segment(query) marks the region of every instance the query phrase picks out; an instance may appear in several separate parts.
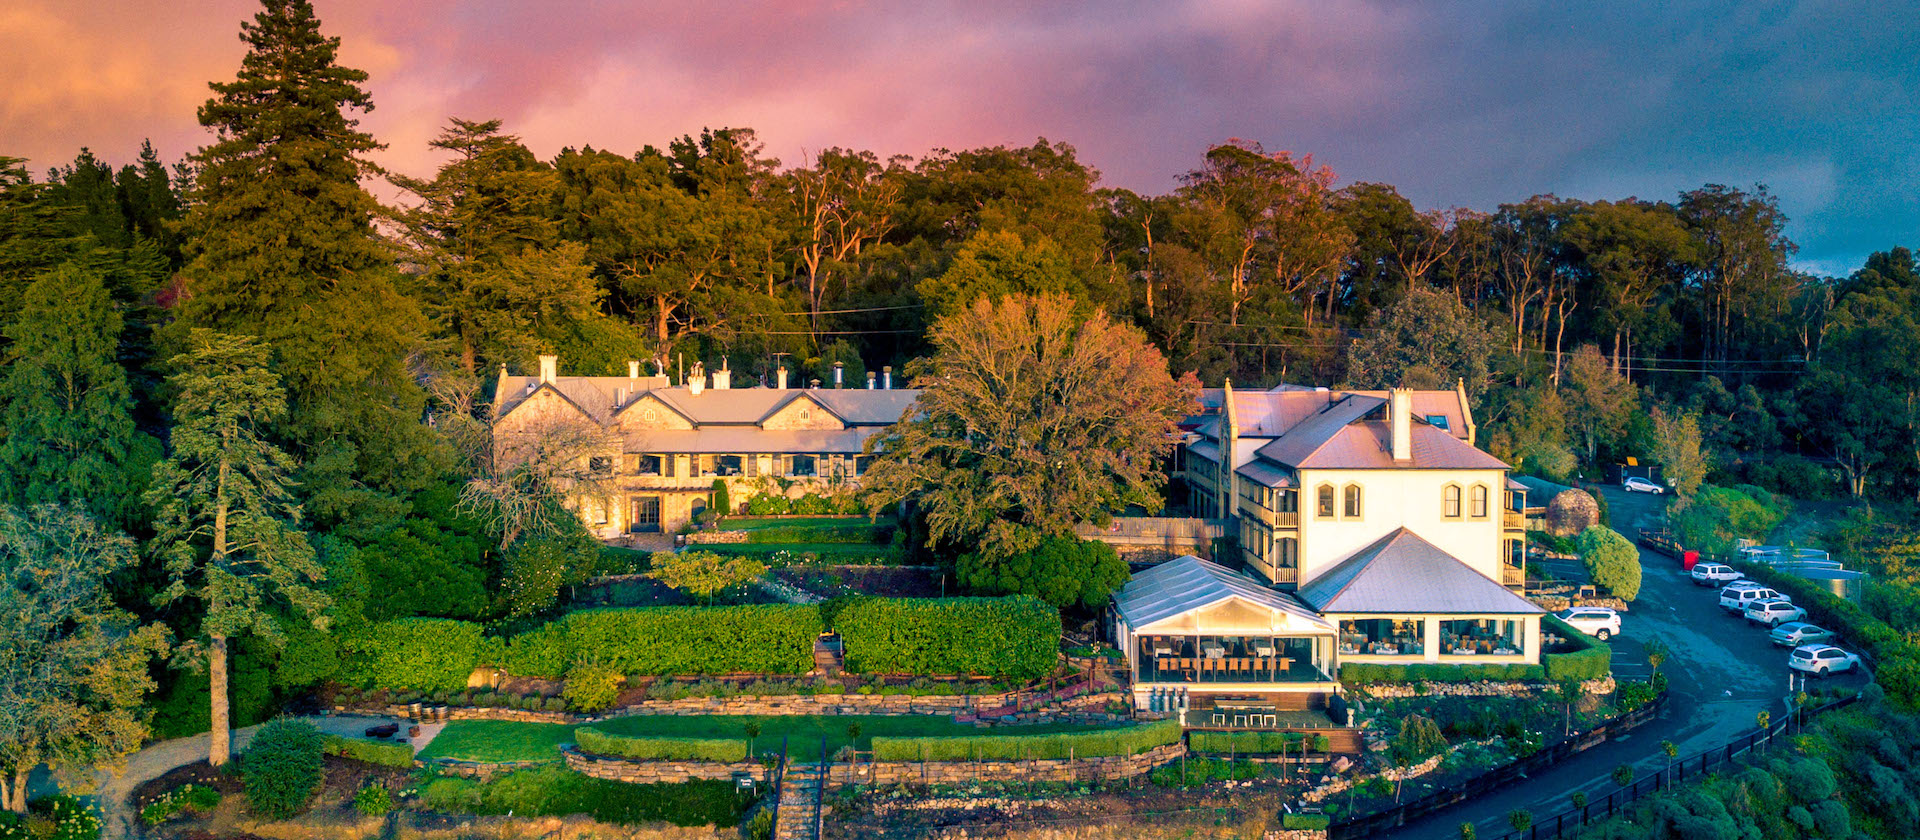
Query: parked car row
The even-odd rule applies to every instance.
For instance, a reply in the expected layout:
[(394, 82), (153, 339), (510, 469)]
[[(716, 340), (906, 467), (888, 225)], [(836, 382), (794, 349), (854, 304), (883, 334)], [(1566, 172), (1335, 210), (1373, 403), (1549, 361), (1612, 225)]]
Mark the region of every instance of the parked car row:
[(1805, 621), (1807, 614), (1804, 608), (1792, 603), (1791, 598), (1758, 582), (1746, 579), (1735, 569), (1719, 563), (1697, 563), (1689, 573), (1695, 583), (1705, 586), (1724, 583), (1717, 596), (1720, 607), (1731, 615), (1744, 617), (1747, 621), (1769, 628), (1769, 640), (1776, 645), (1791, 648), (1788, 663), (1789, 668), (1816, 676), (1849, 671), (1862, 666), (1860, 657), (1831, 643), (1839, 640), (1836, 633)]

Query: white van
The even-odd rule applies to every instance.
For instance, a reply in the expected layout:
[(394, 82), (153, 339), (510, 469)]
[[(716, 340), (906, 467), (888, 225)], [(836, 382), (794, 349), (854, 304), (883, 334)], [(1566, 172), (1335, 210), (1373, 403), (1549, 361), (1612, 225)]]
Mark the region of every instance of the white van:
[(1743, 614), (1747, 605), (1757, 601), (1771, 599), (1791, 600), (1768, 587), (1752, 587), (1728, 586), (1720, 591), (1719, 604), (1723, 610), (1735, 615)]

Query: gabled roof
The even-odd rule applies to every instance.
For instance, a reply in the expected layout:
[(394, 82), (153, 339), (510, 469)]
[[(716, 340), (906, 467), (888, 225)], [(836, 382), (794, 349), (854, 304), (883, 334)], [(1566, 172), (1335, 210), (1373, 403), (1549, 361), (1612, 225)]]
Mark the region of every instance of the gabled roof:
[(880, 426), (866, 426), (835, 430), (769, 430), (750, 425), (715, 425), (695, 430), (636, 430), (623, 435), (623, 452), (642, 454), (657, 453), (731, 454), (769, 453), (810, 454), (859, 454), (867, 439), (884, 431)]
[(920, 392), (915, 389), (870, 390), (850, 389), (705, 388), (697, 396), (684, 386), (663, 387), (664, 377), (563, 376), (543, 385), (536, 376), (500, 376), (494, 398), (494, 417), (506, 416), (542, 387), (550, 387), (597, 422), (604, 424), (645, 395), (649, 394), (696, 425), (757, 425), (796, 399), (805, 397), (850, 425), (866, 426), (891, 425), (907, 413)]
[(1264, 487), (1273, 488), (1288, 488), (1297, 486), (1292, 476), (1286, 469), (1269, 463), (1256, 460), (1235, 469), (1237, 474)]
[(1333, 627), (1290, 595), (1269, 588), (1218, 565), (1188, 554), (1139, 573), (1113, 596), (1116, 609), (1132, 629), (1138, 632), (1164, 621), (1234, 600), (1274, 614), (1273, 627), (1292, 625), (1292, 632), (1332, 633)]
[(1417, 419), (1410, 426), (1411, 458), (1405, 461), (1394, 461), (1391, 450), (1391, 430), (1386, 422), (1370, 420), (1342, 426), (1320, 440), (1304, 435), (1296, 437), (1293, 433), (1258, 449), (1259, 456), (1300, 469), (1424, 469), (1505, 470), (1507, 465), (1491, 455)]
[(1398, 529), (1346, 559), (1298, 590), (1300, 599), (1321, 613), (1428, 614), (1537, 614), (1545, 611), (1510, 591), (1404, 527)]
[(1317, 452), (1351, 424), (1387, 405), (1386, 399), (1357, 395), (1346, 398), (1305, 419), (1271, 442), (1262, 446), (1258, 451), (1263, 458), (1300, 469)]
[[(1233, 392), (1234, 415), (1242, 438), (1277, 438), (1334, 404), (1357, 395), (1384, 401), (1388, 392), (1332, 390), (1284, 384), (1267, 391), (1237, 390)], [(1411, 411), (1419, 419), (1442, 418), (1447, 433), (1464, 440), (1468, 435), (1468, 410), (1457, 390), (1412, 390)], [(1200, 392), (1201, 413), (1185, 418), (1180, 425), (1217, 440), (1226, 397), (1225, 388), (1207, 388)]]

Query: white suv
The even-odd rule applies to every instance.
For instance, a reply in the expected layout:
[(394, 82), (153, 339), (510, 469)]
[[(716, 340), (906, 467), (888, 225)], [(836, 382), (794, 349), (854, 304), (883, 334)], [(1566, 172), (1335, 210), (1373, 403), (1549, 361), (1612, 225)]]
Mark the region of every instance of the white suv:
[(1729, 566), (1717, 563), (1697, 563), (1689, 573), (1694, 582), (1699, 585), (1708, 586), (1718, 584), (1723, 586), (1744, 578), (1743, 574)]
[(1581, 606), (1566, 609), (1554, 614), (1560, 619), (1574, 628), (1605, 642), (1621, 632), (1621, 619), (1619, 613), (1611, 608), (1603, 607)]
[(1790, 668), (1816, 675), (1825, 675), (1835, 672), (1853, 670), (1861, 665), (1861, 660), (1857, 655), (1829, 645), (1817, 644), (1802, 646), (1793, 650), (1788, 663)]
[(1730, 585), (1720, 591), (1719, 604), (1722, 609), (1733, 615), (1739, 615), (1745, 610), (1746, 606), (1757, 601), (1779, 599), (1785, 600), (1781, 594), (1765, 586), (1748, 586)]
[(1749, 603), (1744, 610), (1744, 615), (1747, 620), (1772, 627), (1788, 621), (1798, 621), (1806, 617), (1805, 609), (1797, 606), (1786, 600), (1780, 599), (1766, 599)]

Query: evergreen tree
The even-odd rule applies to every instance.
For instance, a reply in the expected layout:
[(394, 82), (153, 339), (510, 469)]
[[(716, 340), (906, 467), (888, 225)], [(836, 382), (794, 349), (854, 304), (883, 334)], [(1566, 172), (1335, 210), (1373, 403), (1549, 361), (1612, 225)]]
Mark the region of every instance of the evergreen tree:
[(200, 122), (215, 132), (215, 142), (197, 152), (196, 202), (185, 220), (191, 259), (179, 312), (184, 325), (262, 337), (274, 351), (289, 390), (291, 436), (310, 465), (304, 481), (318, 508), (343, 517), (364, 500), (359, 484), (387, 491), (414, 488), (434, 471), (420, 466), (430, 439), (417, 422), (425, 400), (402, 366), (424, 327), (415, 306), (397, 291), (391, 255), (372, 226), (379, 206), (359, 182), (373, 167), (362, 156), (380, 146), (358, 127), (354, 113), (372, 110), (371, 98), (360, 86), (367, 74), (335, 63), (339, 40), (325, 35), (306, 0), (263, 0), (264, 9), (241, 29), (249, 50), (234, 81), (211, 84), (216, 95), (198, 110)]
[(292, 496), (294, 459), (262, 435), (262, 430), (281, 421), (287, 410), (286, 392), (267, 366), (268, 349), (254, 339), (194, 330), (187, 351), (170, 362), (179, 372), (169, 380), (177, 392), (170, 457), (156, 466), (147, 501), (155, 507), (156, 549), (166, 560), (171, 582), (160, 598), (164, 603), (192, 597), (206, 608), (200, 634), (206, 639), (212, 698), (210, 763), (220, 765), (229, 758), (228, 640), (249, 633), (276, 644), (284, 637), (273, 608), (283, 600), (308, 616), (317, 616), (326, 599), (315, 587), (323, 572), (300, 526), (301, 509)]
[(47, 273), (27, 288), (20, 314), (5, 330), (13, 345), (14, 359), (0, 379), (0, 421), (7, 433), (0, 445), (0, 493), (13, 504), (70, 503), (88, 507), (98, 516), (131, 525), (139, 518), (137, 504), (144, 475), (158, 455), (156, 442), (135, 430), (127, 376), (116, 360), (123, 321), (98, 274), (69, 265)]
[(33, 182), (21, 159), (0, 155), (0, 318), (10, 320), (17, 310), (25, 288), (43, 272), (67, 261), (82, 250), (86, 238), (71, 231), (71, 211), (50, 199), (48, 185)]

